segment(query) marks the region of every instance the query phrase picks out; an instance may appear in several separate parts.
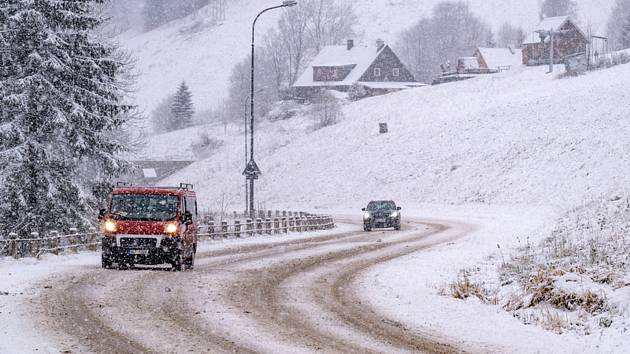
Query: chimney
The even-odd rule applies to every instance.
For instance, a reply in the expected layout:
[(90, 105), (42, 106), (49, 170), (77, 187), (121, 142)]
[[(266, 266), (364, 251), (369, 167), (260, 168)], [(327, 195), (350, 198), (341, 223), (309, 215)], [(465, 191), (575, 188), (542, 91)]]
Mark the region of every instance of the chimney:
[(348, 39), (347, 42), (347, 50), (351, 50), (354, 46), (354, 40), (350, 39)]
[(385, 43), (382, 39), (377, 39), (376, 43), (377, 51), (379, 51), (384, 47)]

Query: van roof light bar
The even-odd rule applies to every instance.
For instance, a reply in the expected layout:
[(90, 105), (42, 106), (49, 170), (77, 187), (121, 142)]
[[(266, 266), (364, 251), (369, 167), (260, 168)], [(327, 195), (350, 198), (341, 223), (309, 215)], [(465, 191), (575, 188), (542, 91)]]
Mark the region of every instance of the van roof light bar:
[(180, 188), (184, 189), (188, 189), (193, 190), (194, 188), (193, 184), (187, 183), (180, 183)]
[(131, 187), (132, 185), (132, 183), (130, 182), (119, 181), (117, 182), (116, 183), (116, 187)]

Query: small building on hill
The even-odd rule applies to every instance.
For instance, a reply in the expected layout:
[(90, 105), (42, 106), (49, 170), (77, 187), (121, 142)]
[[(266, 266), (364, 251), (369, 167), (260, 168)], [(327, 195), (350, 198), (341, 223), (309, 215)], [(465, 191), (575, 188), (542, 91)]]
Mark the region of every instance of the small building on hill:
[(490, 48), (478, 47), (473, 56), (476, 58), (479, 65), (479, 69), (491, 71), (500, 71), (509, 70), (515, 67), (522, 65), (522, 53), (520, 49), (506, 48)]
[(352, 87), (360, 86), (369, 95), (376, 95), (424, 85), (417, 82), (411, 72), (406, 68), (392, 49), (381, 40), (377, 41), (376, 47), (361, 46), (355, 45), (353, 40), (348, 40), (346, 46), (327, 46), (318, 54), (292, 86), (299, 97), (308, 97), (314, 92), (323, 89), (330, 89), (345, 92), (349, 91)]
[(543, 19), (540, 23), (527, 37), (523, 44), (522, 59), (522, 63), (526, 65), (538, 65), (549, 64), (550, 50), (551, 46), (549, 31), (553, 32), (554, 56), (554, 63), (561, 63), (565, 57), (587, 52), (587, 47), (589, 40), (585, 34), (573, 20), (568, 16), (560, 16), (558, 17), (550, 17)]

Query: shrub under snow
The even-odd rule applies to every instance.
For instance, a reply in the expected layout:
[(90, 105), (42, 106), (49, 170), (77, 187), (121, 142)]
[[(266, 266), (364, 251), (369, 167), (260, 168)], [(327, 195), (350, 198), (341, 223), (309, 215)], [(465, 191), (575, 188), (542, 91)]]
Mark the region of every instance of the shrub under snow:
[[(528, 240), (508, 259), (501, 261), (498, 281), (483, 279), (483, 274), (489, 274), (480, 268), (466, 271), (443, 289), (442, 293), (459, 299), (476, 298), (485, 303), (497, 304), (527, 324), (537, 324), (560, 334), (568, 330), (590, 335), (599, 329), (610, 328), (625, 332), (630, 325), (630, 210), (630, 198), (617, 196), (597, 202), (593, 202), (572, 210), (559, 220), (551, 234), (538, 245), (532, 245)], [(487, 263), (481, 267), (492, 267)]]
[(539, 246), (525, 245), (506, 263), (500, 267), (500, 304), (526, 322), (537, 322), (548, 328), (561, 332), (567, 329), (575, 330), (586, 334), (592, 333), (596, 327), (611, 327), (617, 322), (623, 326), (628, 321), (630, 301), (630, 234), (630, 198), (616, 196), (600, 202), (594, 202), (571, 211), (561, 218), (553, 232)]

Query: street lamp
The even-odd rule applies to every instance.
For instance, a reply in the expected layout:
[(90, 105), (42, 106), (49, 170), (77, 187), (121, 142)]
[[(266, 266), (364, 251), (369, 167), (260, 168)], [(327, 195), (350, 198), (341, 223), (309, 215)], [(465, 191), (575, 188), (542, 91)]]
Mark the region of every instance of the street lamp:
[(250, 159), (243, 173), (246, 178), (246, 181), (249, 182), (249, 208), (250, 218), (255, 218), (254, 197), (254, 180), (258, 179), (261, 172), (254, 159), (254, 109), (255, 61), (255, 26), (260, 16), (264, 13), (271, 10), (287, 7), (291, 7), (297, 5), (297, 1), (293, 0), (286, 0), (280, 5), (267, 8), (261, 11), (255, 18), (252, 24), (251, 58), (251, 86), (250, 101), (251, 105), (250, 112), (251, 116), (250, 123), (250, 134), (251, 139), (250, 146)]

